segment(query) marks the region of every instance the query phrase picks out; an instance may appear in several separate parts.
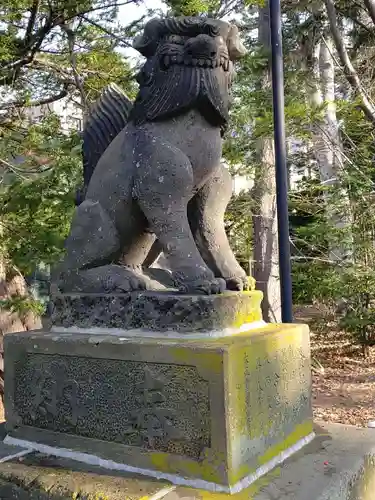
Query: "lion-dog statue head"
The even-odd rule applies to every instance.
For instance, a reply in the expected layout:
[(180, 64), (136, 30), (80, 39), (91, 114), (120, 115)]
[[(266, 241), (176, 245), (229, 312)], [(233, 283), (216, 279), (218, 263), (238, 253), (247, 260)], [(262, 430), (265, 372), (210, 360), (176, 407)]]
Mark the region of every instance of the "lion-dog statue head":
[(193, 108), (198, 108), (208, 122), (224, 130), (227, 124), (230, 101), (230, 89), (234, 72), (234, 61), (245, 55), (246, 49), (240, 41), (238, 27), (224, 21), (191, 17), (176, 17), (178, 18), (154, 19), (148, 22), (142, 35), (135, 40), (134, 46), (147, 60), (137, 78), (140, 90), (132, 111), (130, 119), (137, 124), (148, 121), (154, 121), (171, 117), (185, 112)]

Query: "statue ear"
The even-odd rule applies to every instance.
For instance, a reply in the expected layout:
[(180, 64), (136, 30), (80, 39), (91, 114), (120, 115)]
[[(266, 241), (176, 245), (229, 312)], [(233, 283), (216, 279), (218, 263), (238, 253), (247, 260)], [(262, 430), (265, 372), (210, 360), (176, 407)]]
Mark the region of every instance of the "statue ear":
[(136, 37), (133, 43), (133, 48), (139, 52), (147, 58), (151, 57), (155, 54), (160, 36), (161, 24), (161, 19), (156, 18), (149, 21), (145, 26), (143, 34)]
[(243, 57), (247, 54), (247, 50), (241, 41), (240, 38), (238, 27), (232, 24), (228, 36), (227, 44), (230, 58), (233, 62), (234, 61)]

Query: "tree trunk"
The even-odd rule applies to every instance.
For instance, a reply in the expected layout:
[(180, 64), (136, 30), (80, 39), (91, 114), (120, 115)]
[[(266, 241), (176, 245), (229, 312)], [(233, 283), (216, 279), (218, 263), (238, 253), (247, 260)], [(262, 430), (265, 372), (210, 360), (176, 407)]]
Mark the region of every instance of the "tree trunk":
[[(253, 217), (254, 239), (254, 277), (257, 283), (257, 288), (264, 292), (264, 298), (262, 306), (264, 320), (271, 322), (281, 322), (281, 309), (280, 286), (278, 260), (278, 233), (276, 199), (275, 160), (273, 139), (269, 137), (260, 138), (257, 149), (259, 167), (252, 192), (256, 202), (257, 210)], [(270, 40), (268, 2), (265, 6), (259, 9), (258, 34), (258, 43), (270, 52)], [(271, 81), (270, 68), (265, 73), (262, 82), (262, 88), (271, 90)]]
[[(13, 312), (3, 307), (0, 311), (0, 335), (1, 340), (5, 334), (31, 330), (42, 328), (42, 324), (40, 318), (30, 311), (22, 314), (17, 312)], [(12, 298), (22, 297), (26, 297), (29, 293), (25, 280), (22, 275), (14, 274), (9, 276), (9, 272), (4, 279), (0, 281), (0, 300), (8, 300)]]
[(317, 153), (321, 179), (323, 183), (336, 184), (338, 177), (336, 156), (339, 148), (339, 140), (337, 119), (336, 115), (335, 92), (335, 73), (334, 62), (332, 56), (333, 46), (331, 38), (327, 37), (324, 42), (321, 43), (320, 48), (319, 66), (322, 95), (322, 100), (325, 105), (324, 118), (321, 127), (320, 139), (321, 139)]
[[(313, 83), (311, 87), (310, 99), (311, 103), (315, 108), (324, 105), (323, 116), (322, 120), (313, 126), (313, 147), (322, 185), (325, 189), (324, 193), (327, 219), (331, 226), (339, 230), (347, 228), (350, 235), (350, 203), (346, 191), (340, 189), (342, 160), (342, 149), (336, 112), (335, 93), (335, 62), (333, 56), (334, 44), (328, 29), (324, 31), (324, 37), (312, 47), (312, 63)], [(331, 244), (329, 259), (338, 262), (350, 256), (350, 246), (344, 242), (342, 237), (343, 244)], [(331, 189), (335, 187), (335, 193)]]
[[(3, 342), (3, 339), (5, 334), (38, 329), (42, 327), (40, 318), (30, 311), (24, 314), (11, 311), (4, 307), (0, 307), (0, 397), (3, 398), (4, 380)], [(4, 228), (0, 221), (0, 302), (8, 300), (15, 297), (25, 297), (28, 293), (27, 285), (24, 279), (21, 275), (17, 274), (10, 275), (7, 269), (5, 249), (3, 243)], [(0, 409), (0, 415), (2, 414)]]
[[(14, 297), (26, 297), (29, 293), (26, 282), (21, 274), (15, 270), (11, 270), (8, 264), (6, 243), (4, 243), (5, 231), (5, 227), (0, 217), (0, 301), (7, 301)], [(40, 319), (30, 312), (23, 315), (10, 311), (2, 305), (0, 308), (0, 353), (2, 353), (2, 339), (5, 334), (34, 329), (41, 328), (41, 324)], [(5, 175), (4, 171), (0, 169), (0, 179)]]

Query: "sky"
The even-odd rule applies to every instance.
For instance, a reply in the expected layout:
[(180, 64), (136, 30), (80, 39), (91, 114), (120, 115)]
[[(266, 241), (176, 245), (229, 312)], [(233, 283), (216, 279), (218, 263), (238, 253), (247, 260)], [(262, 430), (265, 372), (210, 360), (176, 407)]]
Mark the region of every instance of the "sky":
[(151, 8), (156, 9), (164, 7), (161, 0), (144, 0), (140, 5), (132, 4), (134, 3), (120, 7), (120, 16), (123, 15), (125, 20), (129, 22), (144, 14), (147, 10)]
[[(150, 9), (160, 9), (166, 13), (166, 9), (163, 4), (162, 0), (143, 0), (139, 5), (131, 3), (131, 4), (120, 7), (119, 12), (119, 21), (123, 23), (123, 24), (127, 24), (139, 18), (146, 13)], [(139, 61), (140, 55), (135, 50), (131, 49), (121, 49), (121, 52), (128, 57), (134, 62)], [(237, 17), (232, 15), (231, 17)]]
[[(119, 21), (124, 24), (128, 24), (144, 15), (150, 9), (161, 9), (165, 11), (165, 8), (161, 0), (143, 0), (140, 5), (133, 4), (125, 5), (119, 8)], [(132, 49), (125, 49), (123, 52), (126, 56), (136, 60), (140, 58), (139, 53)]]

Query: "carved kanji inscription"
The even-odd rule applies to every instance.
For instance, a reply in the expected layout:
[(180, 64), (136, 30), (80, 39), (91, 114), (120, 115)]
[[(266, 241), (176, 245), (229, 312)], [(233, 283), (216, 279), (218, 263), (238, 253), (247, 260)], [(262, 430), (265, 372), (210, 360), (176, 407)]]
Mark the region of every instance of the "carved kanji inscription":
[(70, 411), (63, 416), (73, 426), (77, 425), (78, 414), (77, 399), (78, 385), (76, 381), (72, 379), (63, 378), (55, 379), (53, 374), (49, 371), (36, 370), (31, 395), (31, 403), (32, 409), (29, 416), (36, 422), (38, 413), (45, 416), (49, 414), (53, 417), (58, 416), (58, 408), (66, 402)]
[(15, 408), (24, 425), (91, 438), (110, 441), (132, 446), (171, 452), (198, 458), (204, 448), (210, 447), (210, 411), (208, 393), (208, 382), (201, 378), (195, 367), (142, 362), (39, 354), (29, 354), (16, 371)]
[(131, 424), (129, 428), (125, 430), (125, 434), (137, 436), (140, 446), (145, 439), (154, 447), (155, 438), (160, 438), (183, 439), (183, 435), (174, 424), (174, 420), (177, 416), (176, 411), (165, 406), (167, 399), (165, 393), (165, 382), (161, 379), (156, 378), (147, 366), (144, 373), (145, 375), (144, 381), (138, 384), (136, 388), (136, 397), (141, 406), (141, 410), (134, 410), (131, 414)]

